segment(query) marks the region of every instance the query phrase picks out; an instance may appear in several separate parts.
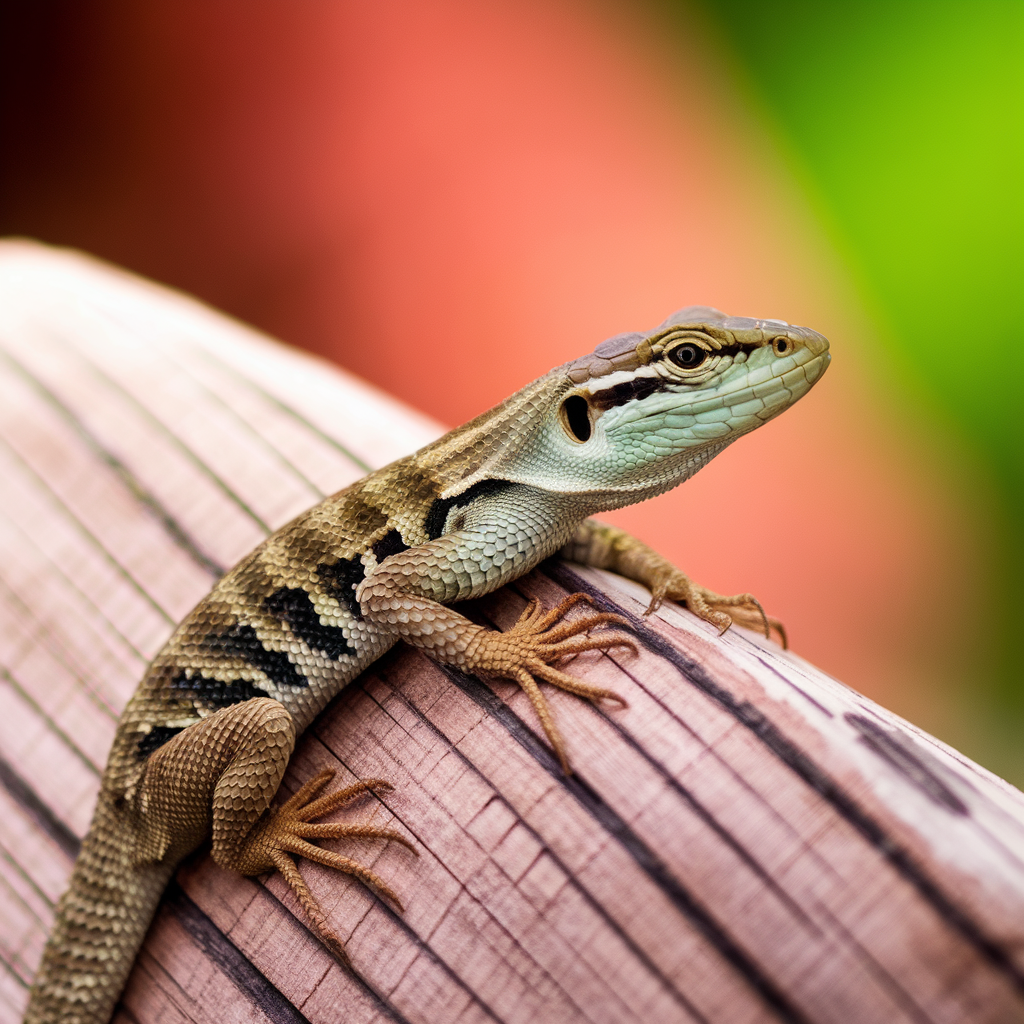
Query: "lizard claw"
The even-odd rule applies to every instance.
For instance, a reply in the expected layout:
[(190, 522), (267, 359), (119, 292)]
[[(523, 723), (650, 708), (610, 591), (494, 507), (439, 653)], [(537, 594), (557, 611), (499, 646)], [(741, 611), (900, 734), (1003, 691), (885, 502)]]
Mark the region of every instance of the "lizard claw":
[(531, 599), (515, 624), (505, 632), (483, 631), (466, 653), (466, 667), (471, 670), (513, 680), (520, 685), (529, 698), (566, 775), (571, 773), (564, 743), (547, 702), (537, 683), (538, 679), (593, 702), (612, 700), (625, 707), (627, 702), (613, 691), (589, 685), (553, 667), (552, 662), (587, 651), (624, 647), (637, 654), (637, 649), (633, 641), (617, 633), (588, 636), (589, 631), (598, 626), (615, 625), (628, 626), (627, 620), (613, 613), (595, 612), (566, 622), (565, 617), (579, 603), (593, 604), (586, 594), (578, 593), (567, 597), (552, 610), (545, 612), (539, 600)]
[(396, 906), (400, 911), (404, 910), (401, 899), (378, 875), (353, 859), (314, 845), (309, 839), (337, 838), (384, 839), (398, 842), (417, 854), (412, 843), (398, 832), (366, 825), (337, 822), (315, 824), (312, 820), (350, 803), (365, 793), (379, 794), (391, 791), (391, 784), (379, 779), (363, 780), (347, 788), (322, 796), (316, 796), (335, 776), (335, 770), (325, 769), (308, 781), (284, 804), (270, 810), (257, 827), (250, 841), (243, 873), (256, 874), (271, 869), (279, 870), (302, 906), (315, 932), (344, 966), (351, 966), (341, 939), (328, 923), (326, 915), (303, 879), (293, 858), (301, 856), (355, 877)]
[(672, 567), (651, 589), (652, 599), (643, 616), (648, 616), (657, 610), (667, 598), (683, 604), (700, 618), (716, 626), (721, 636), (734, 624), (761, 631), (769, 640), (773, 629), (779, 635), (783, 648), (788, 650), (788, 639), (784, 626), (779, 620), (767, 615), (759, 601), (750, 593), (726, 596), (718, 594), (694, 582), (680, 570)]

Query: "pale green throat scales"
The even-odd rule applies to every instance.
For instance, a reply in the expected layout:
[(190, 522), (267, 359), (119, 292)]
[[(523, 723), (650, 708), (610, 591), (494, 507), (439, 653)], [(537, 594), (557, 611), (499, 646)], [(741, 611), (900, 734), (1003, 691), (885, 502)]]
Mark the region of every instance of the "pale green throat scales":
[(124, 712), (111, 750), (94, 817), (57, 916), (30, 999), (26, 1023), (101, 1024), (108, 1021), (174, 866), (209, 835), (217, 863), (248, 875), (279, 869), (294, 890), (316, 932), (340, 960), (345, 951), (293, 860), (298, 854), (356, 876), (399, 907), (398, 896), (361, 864), (315, 845), (314, 839), (344, 836), (407, 840), (367, 826), (314, 822), (339, 805), (388, 784), (377, 779), (321, 796), (333, 773), (312, 779), (283, 806), (271, 808), (297, 737), (340, 690), (400, 639), (465, 672), (514, 680), (527, 692), (548, 740), (568, 772), (569, 758), (541, 686), (555, 686), (597, 702), (617, 695), (582, 683), (555, 666), (569, 654), (631, 644), (616, 630), (617, 616), (592, 612), (566, 618), (580, 594), (547, 611), (531, 603), (515, 626), (502, 634), (470, 622), (452, 604), (493, 591), (555, 554), (620, 573), (649, 587), (652, 609), (665, 599), (679, 601), (723, 631), (734, 622), (768, 631), (773, 625), (750, 594), (727, 597), (707, 591), (635, 538), (587, 517), (649, 498), (688, 479), (731, 442), (778, 414), (806, 393), (829, 364), (828, 343), (820, 334), (779, 321), (732, 317), (703, 306), (678, 311), (655, 331), (619, 335), (524, 387), (504, 402), (414, 454), (373, 473), (285, 525), (228, 573), (183, 622), (149, 668)]

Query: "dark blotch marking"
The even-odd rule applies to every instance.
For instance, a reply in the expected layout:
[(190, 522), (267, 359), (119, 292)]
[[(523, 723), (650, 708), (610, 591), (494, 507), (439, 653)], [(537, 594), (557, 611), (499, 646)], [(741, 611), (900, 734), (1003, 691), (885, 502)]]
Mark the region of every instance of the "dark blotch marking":
[(156, 726), (140, 738), (137, 747), (137, 755), (139, 760), (143, 760), (183, 730), (184, 727), (174, 727)]
[(623, 405), (630, 401), (645, 399), (656, 393), (669, 390), (671, 382), (657, 376), (645, 376), (626, 381), (605, 389), (593, 392), (591, 400), (593, 405), (599, 409), (605, 410)]
[(365, 577), (365, 569), (359, 557), (347, 558), (332, 564), (321, 563), (316, 568), (317, 576), (329, 595), (347, 608), (355, 619), (362, 620), (362, 612), (354, 590)]
[(500, 493), (515, 485), (507, 480), (486, 479), (478, 482), (457, 496), (445, 499), (438, 498), (433, 501), (424, 520), (424, 531), (431, 540), (437, 539), (443, 534), (445, 523), (452, 508), (466, 508), (477, 499)]
[(308, 686), (308, 682), (294, 664), (292, 664), (285, 653), (265, 648), (251, 626), (243, 624), (236, 624), (223, 633), (209, 635), (206, 640), (206, 644), (215, 654), (239, 658), (265, 674), (270, 680), (279, 685), (289, 685)]
[(264, 690), (245, 680), (234, 680), (226, 682), (207, 678), (197, 673), (189, 678), (183, 671), (170, 683), (173, 691), (186, 691), (189, 699), (200, 702), (211, 708), (223, 708), (255, 698), (266, 698), (270, 695)]
[(269, 612), (287, 623), (293, 633), (311, 647), (322, 652), (331, 660), (336, 660), (345, 654), (354, 654), (355, 650), (350, 644), (341, 628), (322, 624), (310, 594), (303, 589), (283, 587), (276, 591), (265, 600), (264, 606)]
[(372, 550), (379, 564), (391, 555), (407, 550), (409, 546), (404, 542), (398, 530), (392, 529), (372, 546)]

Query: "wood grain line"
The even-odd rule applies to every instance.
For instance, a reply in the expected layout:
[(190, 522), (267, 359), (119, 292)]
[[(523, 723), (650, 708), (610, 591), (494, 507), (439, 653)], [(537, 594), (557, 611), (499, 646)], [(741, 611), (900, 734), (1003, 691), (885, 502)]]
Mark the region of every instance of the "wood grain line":
[[(26, 636), (31, 629), (31, 642), (49, 653), (52, 658), (74, 678), (76, 685), (94, 708), (115, 724), (121, 714), (98, 694), (76, 664), (73, 652), (66, 647), (66, 635), (52, 629), (46, 621), (38, 617), (37, 611), (24, 601), (20, 595), (8, 585), (7, 580), (0, 576), (0, 609), (10, 612), (13, 608), (24, 621)], [(12, 674), (12, 669), (0, 662), (0, 668), (5, 667)]]
[(67, 748), (95, 778), (99, 779), (102, 772), (101, 766), (93, 761), (88, 755), (57, 722), (54, 718), (5, 666), (0, 665), (0, 679), (7, 683), (22, 701), (45, 723), (48, 728)]
[(284, 997), (282, 993), (257, 969), (190, 898), (176, 881), (172, 880), (161, 903), (171, 911), (192, 940), (208, 959), (215, 963), (237, 988), (275, 1024), (310, 1024), (307, 1018)]
[(82, 350), (75, 348), (74, 353), (89, 369), (95, 376), (121, 395), (137, 412), (145, 420), (167, 439), (170, 444), (185, 456), (188, 461), (214, 484), (223, 494), (257, 525), (266, 536), (273, 530), (231, 486), (224, 481), (209, 465), (135, 396), (118, 381), (85, 355)]
[(844, 924), (838, 916), (833, 914), (826, 904), (822, 902), (817, 908), (820, 913), (827, 917), (832, 928), (845, 939), (871, 975), (877, 979), (900, 1007), (919, 1024), (935, 1024), (935, 1018), (926, 1012), (893, 974), (885, 968)]
[(844, 715), (844, 719), (860, 733), (862, 742), (908, 780), (929, 799), (951, 813), (966, 816), (970, 814), (969, 809), (945, 783), (938, 774), (929, 767), (920, 753), (914, 750), (900, 737), (864, 716), (850, 712)]
[(315, 494), (317, 502), (327, 495), (303, 471), (285, 457), (269, 439), (254, 428), (224, 397), (211, 387), (196, 373), (194, 364), (186, 360), (175, 358), (173, 353), (161, 349), (161, 353), (170, 362), (199, 389), (203, 392), (207, 401), (225, 411), (244, 433), (275, 460), (281, 468), (307, 486)]
[(206, 349), (199, 349), (194, 353), (202, 360), (215, 364), (297, 422), (342, 455), (365, 473), (369, 473), (375, 468), (360, 458), (337, 439), (318, 427), (288, 403), (265, 389), (251, 378), (244, 374), (235, 366)]
[[(419, 935), (400, 913), (396, 911), (384, 900), (377, 898), (378, 909), (387, 916), (391, 924), (405, 935), (410, 944), (433, 963), (469, 997), (470, 1001), (476, 1004), (494, 1021), (503, 1024), (503, 1018), (491, 1007), (482, 998), (433, 947), (428, 940)], [(390, 1008), (399, 1016), (395, 1019), (404, 1019), (385, 997), (377, 991), (363, 975), (354, 968), (351, 973), (382, 1005)], [(320, 734), (316, 732), (316, 737), (326, 750), (355, 777), (358, 777), (344, 759), (326, 743)], [(378, 796), (379, 802), (390, 810), (385, 798)], [(306, 927), (296, 918), (297, 923), (304, 928)]]
[[(691, 791), (679, 781), (667, 767), (646, 748), (635, 737), (614, 715), (610, 715), (600, 706), (591, 704), (590, 711), (601, 716), (611, 730), (617, 733), (624, 743), (658, 774), (667, 787), (684, 801), (694, 812), (749, 868), (803, 926), (820, 936), (822, 930), (780, 885), (750, 851), (711, 812)], [(629, 668), (612, 659), (619, 670), (642, 689), (644, 684)], [(513, 583), (511, 588), (519, 592), (525, 601), (529, 597)], [(496, 623), (488, 621), (492, 628), (501, 629)]]
[[(520, 823), (537, 840), (539, 847), (535, 861), (546, 855), (565, 873), (566, 883), (583, 897), (612, 927), (614, 931), (625, 939), (629, 948), (637, 948), (624, 932), (584, 888), (565, 863), (548, 844), (497, 791), (488, 804), (497, 799), (508, 809), (515, 823)], [(392, 687), (391, 695), (436, 737), (440, 740), (446, 752), (454, 757), (490, 790), (494, 785), (434, 724), (421, 710), (410, 703), (399, 691)], [(658, 969), (652, 964), (654, 974), (682, 1009), (699, 1021), (703, 1019), (699, 1013)], [(567, 1003), (574, 1005), (585, 1016), (586, 1010), (546, 967), (531, 958), (543, 974), (563, 995)], [(442, 861), (441, 865), (483, 912), (493, 918), (487, 909), (459, 876)], [(401, 727), (388, 709), (361, 683), (359, 688), (367, 699)], [(435, 856), (439, 856), (425, 839), (417, 833), (409, 823), (396, 814), (396, 818)], [(496, 924), (517, 947), (529, 958), (529, 952), (523, 949), (517, 939), (501, 922), (496, 920)], [(422, 660), (425, 668), (430, 664), (423, 655), (416, 653), (411, 657)], [(386, 681), (386, 677), (382, 672), (374, 671), (376, 677)], [(642, 961), (650, 963), (649, 958), (641, 952)], [(380, 801), (388, 807), (387, 797)], [(456, 826), (465, 832), (465, 826)], [(529, 867), (522, 874), (529, 874)]]
[(29, 546), (66, 585), (83, 603), (95, 613), (95, 620), (114, 633), (130, 652), (140, 659), (143, 666), (150, 660), (139, 648), (96, 603), (94, 595), (85, 590), (66, 573), (59, 563), (52, 559), (18, 523), (12, 520), (0, 508), (0, 519), (19, 535), (19, 541), (22, 546)]
[(86, 539), (91, 547), (100, 553), (103, 557), (168, 625), (175, 626), (176, 622), (146, 590), (141, 582), (135, 579), (129, 571), (125, 568), (71, 509), (61, 497), (50, 485), (9, 443), (5, 438), (0, 437), (0, 443), (12, 459), (19, 464), (38, 488), (63, 515), (76, 531)]
[(5, 759), (0, 758), (0, 783), (8, 794), (24, 811), (62, 850), (71, 861), (76, 857), (81, 846), (81, 841), (54, 813), (38, 796), (28, 784)]

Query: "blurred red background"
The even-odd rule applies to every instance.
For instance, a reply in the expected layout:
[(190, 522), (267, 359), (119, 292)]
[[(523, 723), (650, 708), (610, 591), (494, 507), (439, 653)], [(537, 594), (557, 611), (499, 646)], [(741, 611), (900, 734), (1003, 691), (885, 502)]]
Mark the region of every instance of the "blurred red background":
[(856, 688), (959, 743), (955, 707), (935, 698), (965, 656), (962, 642), (936, 616), (934, 596), (951, 572), (970, 588), (972, 556), (956, 509), (914, 433), (871, 387), (871, 317), (859, 306), (773, 135), (738, 92), (712, 32), (693, 14), (669, 47), (659, 22), (640, 8), (569, 0), (357, 2), (260, 0), (25, 5), (17, 14), (22, 50), (6, 55), (17, 95), (6, 116), (19, 153), (4, 171), (5, 230), (79, 247), (179, 287), (287, 341), (321, 353), (449, 425), (461, 422), (555, 365), (622, 330), (651, 328), (677, 307), (695, 303), (812, 326), (832, 339), (834, 362), (822, 384), (794, 410), (739, 443), (680, 491), (613, 515), (704, 583), (722, 591), (751, 590), (789, 626), (794, 649)]

